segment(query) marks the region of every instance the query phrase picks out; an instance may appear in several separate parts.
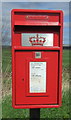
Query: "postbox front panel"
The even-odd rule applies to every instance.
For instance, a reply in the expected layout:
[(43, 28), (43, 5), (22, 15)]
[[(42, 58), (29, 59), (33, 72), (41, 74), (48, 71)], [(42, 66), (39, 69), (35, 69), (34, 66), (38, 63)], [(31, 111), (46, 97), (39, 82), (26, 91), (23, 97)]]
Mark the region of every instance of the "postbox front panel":
[[(58, 51), (39, 51), (41, 53), (41, 58), (35, 58), (35, 55), (38, 51), (24, 51), (18, 50), (20, 51), (15, 51), (15, 72), (16, 70), (15, 75), (15, 89), (16, 87), (15, 94), (15, 103), (16, 105), (20, 105), (25, 104), (23, 105), (33, 104), (31, 105), (36, 104), (59, 104), (57, 103), (58, 101), (58, 97), (57, 92), (58, 94), (58, 88), (57, 90), (58, 86)], [(32, 100), (31, 98), (32, 96)], [(29, 104), (28, 102), (29, 100)]]

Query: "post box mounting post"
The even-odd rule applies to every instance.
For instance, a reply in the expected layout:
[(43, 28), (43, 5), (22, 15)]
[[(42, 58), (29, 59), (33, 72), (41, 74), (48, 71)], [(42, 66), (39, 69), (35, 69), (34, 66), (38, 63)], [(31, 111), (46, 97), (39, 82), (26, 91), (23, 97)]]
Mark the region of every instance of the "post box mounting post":
[(40, 108), (33, 108), (35, 109), (30, 109), (30, 120), (40, 120)]

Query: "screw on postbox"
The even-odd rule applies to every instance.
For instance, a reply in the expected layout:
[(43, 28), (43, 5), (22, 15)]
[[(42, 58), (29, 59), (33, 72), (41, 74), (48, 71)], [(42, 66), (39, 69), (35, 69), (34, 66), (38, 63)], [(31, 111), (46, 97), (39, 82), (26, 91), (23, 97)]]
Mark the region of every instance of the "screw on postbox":
[(12, 10), (12, 56), (12, 104), (14, 108), (49, 108), (56, 107), (56, 108), (61, 106), (62, 90), (62, 49), (63, 29), (63, 12), (60, 10), (35, 10), (29, 9), (31, 10), (25, 9), (16, 9)]

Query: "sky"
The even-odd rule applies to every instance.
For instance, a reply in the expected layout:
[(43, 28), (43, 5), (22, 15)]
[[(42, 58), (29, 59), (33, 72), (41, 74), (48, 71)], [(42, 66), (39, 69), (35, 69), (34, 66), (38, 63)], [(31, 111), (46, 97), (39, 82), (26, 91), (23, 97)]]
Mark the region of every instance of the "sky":
[(11, 45), (11, 10), (14, 9), (41, 9), (45, 10), (43, 9), (50, 10), (62, 10), (64, 14), (64, 21), (63, 36), (63, 44), (69, 44), (69, 14), (71, 14), (69, 11), (69, 2), (3, 2), (2, 5), (2, 44), (5, 45)]

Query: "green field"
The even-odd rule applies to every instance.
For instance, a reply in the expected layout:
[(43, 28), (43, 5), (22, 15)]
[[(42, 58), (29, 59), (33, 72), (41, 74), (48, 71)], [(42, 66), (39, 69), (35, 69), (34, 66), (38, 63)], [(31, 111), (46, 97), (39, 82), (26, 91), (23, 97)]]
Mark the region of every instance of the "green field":
[[(3, 78), (3, 86), (2, 84), (3, 88), (2, 93), (3, 93), (2, 108), (2, 118), (29, 118), (29, 109), (16, 109), (12, 108), (12, 98), (11, 93), (12, 89), (11, 68), (11, 48), (9, 47), (3, 47), (2, 54), (2, 62)], [(61, 118), (61, 120), (64, 118), (70, 118), (69, 113), (70, 115), (69, 105), (70, 107), (69, 101), (70, 97), (69, 96), (69, 50), (63, 50), (63, 67), (62, 82), (62, 106), (59, 108), (41, 108), (40, 117), (43, 118), (47, 118), (45, 119), (50, 118)], [(70, 52), (71, 54), (71, 51)]]

